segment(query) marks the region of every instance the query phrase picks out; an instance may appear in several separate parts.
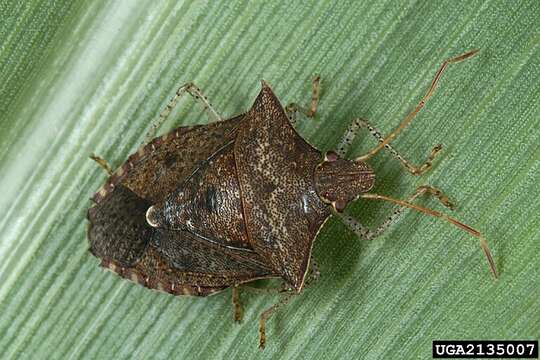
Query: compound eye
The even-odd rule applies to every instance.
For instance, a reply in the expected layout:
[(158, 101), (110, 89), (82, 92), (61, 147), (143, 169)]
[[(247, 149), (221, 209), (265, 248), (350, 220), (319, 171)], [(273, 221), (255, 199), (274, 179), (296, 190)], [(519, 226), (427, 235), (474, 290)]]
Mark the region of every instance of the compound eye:
[(340, 199), (339, 200), (332, 202), (332, 206), (337, 212), (342, 213), (344, 210), (347, 204), (348, 203), (344, 200)]
[(324, 160), (328, 162), (333, 162), (339, 159), (339, 158), (338, 154), (333, 151), (328, 151), (325, 155), (325, 156)]

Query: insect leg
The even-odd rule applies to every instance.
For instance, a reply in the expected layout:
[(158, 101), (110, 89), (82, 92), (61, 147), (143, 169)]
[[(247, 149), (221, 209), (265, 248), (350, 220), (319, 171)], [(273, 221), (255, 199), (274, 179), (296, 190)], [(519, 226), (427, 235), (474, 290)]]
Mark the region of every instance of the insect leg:
[(444, 61), (436, 73), (434, 78), (431, 83), (430, 87), (413, 111), (410, 112), (396, 129), (392, 132), (381, 142), (377, 146), (367, 153), (355, 159), (358, 161), (366, 161), (377, 153), (396, 137), (399, 132), (409, 125), (416, 115), (424, 106), (427, 101), (433, 94), (439, 81), (447, 67), (451, 64), (458, 63), (475, 55), (479, 50), (472, 50), (458, 56), (450, 58)]
[[(247, 285), (243, 285), (243, 289), (256, 293), (273, 294), (277, 293), (283, 295), (279, 301), (264, 311), (263, 312), (260, 317), (259, 326), (260, 341), (259, 345), (261, 349), (264, 349), (266, 342), (266, 323), (270, 316), (281, 307), (289, 302), (292, 297), (297, 294), (284, 282), (281, 287), (262, 288), (258, 288)], [(310, 263), (310, 267), (308, 277), (304, 285), (304, 288), (316, 281), (320, 276), (319, 270), (314, 258), (311, 256)], [(234, 302), (234, 290), (237, 287), (233, 287), (233, 304)]]
[[(391, 225), (398, 220), (405, 208), (403, 207), (399, 207), (380, 225), (375, 229), (369, 229), (364, 226), (355, 218), (349, 215), (341, 213), (335, 213), (341, 218), (345, 225), (355, 233), (359, 237), (366, 240), (370, 240), (382, 234)], [(427, 185), (418, 187), (414, 194), (408, 198), (407, 202), (411, 202), (420, 196), (424, 194), (436, 197), (443, 205), (451, 209), (455, 208), (454, 204), (449, 201), (448, 197), (443, 194), (440, 189)]]
[(369, 199), (387, 201), (404, 207), (413, 209), (430, 216), (440, 218), (458, 227), (479, 239), (481, 248), (485, 255), (492, 273), (495, 278), (498, 277), (495, 263), (488, 246), (487, 242), (481, 233), (475, 229), (463, 223), (455, 218), (449, 216), (434, 210), (416, 205), (409, 202), (382, 195), (366, 193), (361, 195), (362, 198)]
[(312, 81), (312, 88), (311, 103), (309, 109), (307, 109), (295, 103), (291, 103), (286, 106), (285, 109), (290, 122), (294, 127), (296, 123), (296, 116), (298, 112), (303, 113), (306, 117), (310, 118), (314, 118), (316, 114), (318, 104), (320, 96), (320, 75), (316, 75)]
[[(260, 288), (254, 287), (247, 285), (242, 285), (242, 289), (253, 293), (262, 294), (278, 294), (282, 295), (281, 299), (276, 303), (267, 309), (261, 314), (259, 324), (260, 344), (260, 348), (264, 349), (266, 342), (266, 322), (271, 315), (280, 307), (284, 305), (289, 301), (292, 296), (296, 294), (284, 281), (281, 286), (277, 287), (272, 287)], [(318, 274), (318, 270), (315, 270), (314, 272)], [(313, 267), (310, 268), (313, 273)], [(233, 295), (234, 298), (234, 292)]]
[(260, 339), (259, 348), (264, 349), (266, 342), (266, 322), (271, 315), (279, 308), (284, 305), (288, 303), (295, 293), (291, 292), (285, 294), (279, 301), (267, 309), (261, 314), (259, 324), (259, 331)]
[(243, 310), (240, 299), (240, 294), (238, 286), (233, 286), (232, 289), (232, 298), (234, 321), (237, 322), (241, 322), (243, 317)]
[(320, 278), (320, 273), (318, 265), (314, 257), (312, 256), (310, 257), (309, 270), (308, 277), (305, 281), (304, 286), (304, 288), (306, 288), (315, 282)]
[[(345, 134), (338, 145), (337, 150), (338, 156), (345, 157), (355, 137), (362, 128), (367, 128), (371, 135), (377, 139), (379, 143), (384, 142), (384, 138), (378, 130), (370, 124), (367, 120), (358, 118), (351, 123)], [(422, 164), (418, 166), (412, 164), (402, 156), (388, 143), (384, 145), (384, 149), (390, 152), (393, 157), (400, 161), (405, 168), (413, 175), (421, 175), (431, 168), (432, 162), (437, 154), (439, 153), (442, 148), (442, 144), (439, 144), (433, 148), (427, 160)]]
[(147, 143), (155, 137), (155, 134), (160, 125), (164, 122), (176, 105), (180, 97), (186, 93), (190, 94), (195, 100), (202, 103), (211, 121), (221, 121), (222, 119), (220, 115), (216, 112), (206, 97), (202, 92), (195, 84), (190, 82), (179, 87), (164, 109), (160, 113), (158, 118), (152, 123), (150, 128), (145, 137), (145, 143)]
[(106, 160), (94, 154), (91, 154), (90, 157), (93, 160), (101, 167), (106, 171), (109, 176), (113, 175), (113, 171), (111, 167)]

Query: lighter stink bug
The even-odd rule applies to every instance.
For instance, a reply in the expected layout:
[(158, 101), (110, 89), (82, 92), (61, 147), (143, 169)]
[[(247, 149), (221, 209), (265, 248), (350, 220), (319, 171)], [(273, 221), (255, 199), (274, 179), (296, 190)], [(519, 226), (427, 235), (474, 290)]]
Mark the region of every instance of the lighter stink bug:
[[(493, 275), (497, 274), (494, 262), (484, 238), (478, 231), (450, 216), (412, 203), (421, 194), (434, 196), (446, 207), (452, 208), (452, 204), (440, 190), (428, 185), (419, 187), (407, 201), (370, 193), (376, 177), (367, 161), (383, 149), (389, 151), (411, 174), (420, 175), (429, 169), (442, 145), (437, 145), (422, 165), (414, 166), (400, 155), (389, 144), (412, 120), (433, 93), (447, 65), (459, 62), (474, 55), (475, 50), (444, 61), (426, 94), (415, 108), (390, 135), (384, 137), (364, 119), (354, 120), (334, 152), (322, 153), (306, 142), (294, 129), (295, 115), (299, 110), (310, 118), (315, 116), (319, 98), (319, 77), (314, 78), (311, 105), (307, 111), (294, 104), (283, 108), (269, 85), (263, 81), (262, 88), (251, 109), (245, 113), (226, 120), (222, 119), (195, 85), (189, 84), (180, 87), (147, 135), (145, 144), (114, 172), (104, 159), (92, 156), (111, 176), (92, 199), (94, 203), (88, 211), (90, 252), (102, 260), (102, 265), (129, 279), (148, 287), (177, 295), (206, 296), (232, 287), (235, 320), (242, 319), (238, 288), (253, 289), (245, 284), (263, 278), (282, 278), (285, 285), (277, 290), (285, 293), (280, 301), (262, 313), (259, 326), (261, 348), (266, 344), (265, 324), (269, 316), (295, 294), (300, 293), (310, 278), (317, 278), (318, 272), (311, 256), (313, 242), (325, 221), (334, 213), (360, 238), (371, 239), (380, 234), (399, 217), (404, 208), (410, 208), (444, 220), (459, 227), (479, 239)], [(180, 128), (154, 139), (155, 131), (170, 113), (180, 96), (186, 92), (202, 103), (211, 118), (217, 120), (209, 124)], [(390, 201), (400, 207), (375, 230), (367, 229), (356, 219), (343, 213), (347, 205), (358, 198)], [(362, 128), (366, 128), (378, 141), (378, 145), (366, 154), (352, 160), (346, 160), (345, 156), (355, 135)]]

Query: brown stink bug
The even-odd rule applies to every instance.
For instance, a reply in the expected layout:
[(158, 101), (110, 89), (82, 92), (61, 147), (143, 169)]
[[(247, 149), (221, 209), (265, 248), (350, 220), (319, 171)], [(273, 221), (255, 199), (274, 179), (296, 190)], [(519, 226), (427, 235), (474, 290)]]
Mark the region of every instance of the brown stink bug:
[[(269, 85), (263, 81), (261, 90), (250, 111), (223, 121), (197, 87), (189, 83), (179, 89), (147, 136), (147, 142), (114, 172), (103, 159), (92, 156), (111, 176), (92, 199), (94, 203), (88, 211), (90, 252), (102, 260), (102, 265), (144, 286), (177, 295), (205, 296), (232, 287), (236, 321), (241, 319), (238, 288), (259, 278), (282, 278), (285, 285), (280, 290), (286, 293), (282, 300), (262, 313), (260, 320), (260, 347), (266, 345), (265, 322), (275, 309), (304, 288), (310, 271), (313, 277), (317, 275), (311, 256), (313, 243), (320, 229), (331, 214), (338, 215), (359, 237), (370, 239), (378, 235), (399, 217), (402, 209), (409, 208), (446, 220), (478, 238), (495, 277), (496, 268), (486, 242), (478, 231), (450, 216), (412, 203), (421, 194), (434, 195), (445, 207), (453, 206), (440, 190), (430, 186), (422, 186), (406, 201), (370, 193), (376, 176), (366, 161), (383, 149), (387, 150), (414, 175), (420, 175), (429, 169), (441, 146), (436, 146), (422, 166), (413, 166), (395, 151), (389, 144), (412, 120), (435, 90), (437, 83), (448, 64), (456, 63), (475, 55), (475, 50), (445, 61), (438, 71), (429, 89), (418, 105), (389, 136), (384, 137), (365, 120), (355, 119), (335, 151), (323, 154), (306, 142), (293, 128), (294, 116), (299, 109), (309, 117), (315, 116), (319, 95), (319, 77), (313, 81), (313, 94), (310, 110), (304, 110), (293, 104), (283, 108)], [(202, 102), (210, 115), (218, 121), (205, 125), (179, 128), (165, 135), (152, 139), (155, 130), (175, 106), (179, 97), (186, 92)], [(376, 230), (366, 229), (354, 218), (343, 213), (347, 205), (358, 198), (384, 200), (401, 206)], [(372, 151), (353, 160), (346, 160), (345, 155), (357, 131), (364, 126), (380, 142)]]

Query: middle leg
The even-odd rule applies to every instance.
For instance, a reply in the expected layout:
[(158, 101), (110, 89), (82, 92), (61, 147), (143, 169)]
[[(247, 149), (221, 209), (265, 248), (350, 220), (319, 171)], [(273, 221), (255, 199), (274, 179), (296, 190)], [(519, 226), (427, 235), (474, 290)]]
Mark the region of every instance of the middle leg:
[[(293, 296), (299, 294), (288, 288), (284, 291), (280, 291), (285, 293), (279, 301), (273, 305), (268, 308), (261, 314), (259, 324), (260, 343), (259, 345), (261, 349), (264, 349), (266, 342), (266, 323), (270, 316), (274, 313), (281, 307), (287, 304)], [(304, 284), (304, 289), (311, 285), (315, 282), (320, 278), (320, 272), (317, 264), (313, 256), (311, 256), (309, 264), (309, 268), (308, 272), (307, 277)]]
[(234, 321), (237, 322), (241, 322), (243, 317), (243, 310), (240, 299), (240, 294), (238, 286), (233, 286), (232, 289), (232, 301), (233, 307)]
[[(273, 313), (274, 313), (281, 307), (288, 303), (291, 298), (296, 294), (286, 283), (282, 283), (281, 286), (273, 287), (260, 288), (247, 285), (242, 285), (242, 289), (257, 294), (277, 294), (281, 296), (280, 300), (263, 311), (260, 316), (259, 323), (259, 348), (264, 349), (266, 342), (266, 323)], [(241, 305), (239, 295), (239, 286), (234, 286), (232, 289), (232, 300), (234, 312), (234, 320), (237, 322), (241, 321), (243, 311)]]
[(266, 322), (271, 315), (282, 306), (286, 305), (295, 294), (296, 293), (290, 292), (284, 295), (278, 302), (268, 308), (261, 314), (259, 322), (259, 347), (264, 350), (266, 343)]
[[(263, 349), (266, 344), (266, 322), (278, 309), (288, 303), (293, 296), (297, 294), (286, 283), (282, 283), (280, 287), (260, 288), (254, 287), (247, 285), (243, 285), (243, 289), (250, 292), (261, 294), (278, 294), (282, 296), (279, 301), (263, 311), (260, 316), (259, 325), (259, 329), (260, 341), (259, 346)], [(310, 259), (309, 268), (306, 280), (304, 284), (304, 288), (308, 287), (320, 278), (320, 273), (316, 262), (313, 256)], [(235, 318), (235, 321), (240, 321), (238, 315), (241, 311), (241, 307), (239, 299), (239, 289), (236, 285), (233, 289), (233, 302)]]

